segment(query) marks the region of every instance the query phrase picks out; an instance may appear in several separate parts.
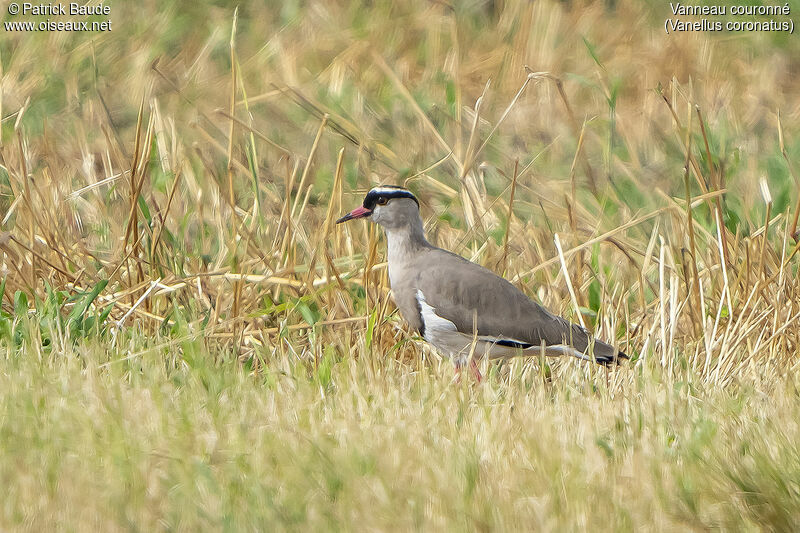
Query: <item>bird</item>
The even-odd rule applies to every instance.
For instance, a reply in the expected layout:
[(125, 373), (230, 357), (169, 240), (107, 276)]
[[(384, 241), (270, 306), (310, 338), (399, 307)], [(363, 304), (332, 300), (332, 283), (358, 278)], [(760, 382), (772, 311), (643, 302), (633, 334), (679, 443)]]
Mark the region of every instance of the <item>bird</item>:
[(499, 359), (521, 355), (570, 356), (607, 365), (618, 363), (629, 356), (610, 344), (596, 339), (584, 328), (550, 312), (501, 276), (461, 256), (433, 245), (426, 238), (418, 199), (409, 189), (393, 185), (380, 185), (369, 190), (360, 206), (338, 219), (335, 224), (366, 218), (382, 227), (386, 235), (388, 272), (392, 296), (404, 320), (436, 349), (453, 360), (458, 376), (467, 363), (479, 382), (482, 378), (475, 360), (480, 358)]

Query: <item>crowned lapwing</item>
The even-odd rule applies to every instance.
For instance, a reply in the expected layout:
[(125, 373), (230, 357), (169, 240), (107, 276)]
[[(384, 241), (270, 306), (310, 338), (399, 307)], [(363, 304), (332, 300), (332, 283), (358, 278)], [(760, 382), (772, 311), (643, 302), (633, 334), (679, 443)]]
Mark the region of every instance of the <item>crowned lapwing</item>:
[(595, 339), (583, 328), (549, 312), (500, 276), (460, 256), (430, 244), (425, 236), (417, 198), (407, 189), (394, 186), (380, 186), (369, 190), (361, 206), (339, 219), (337, 223), (367, 217), (384, 228), (388, 243), (388, 273), (394, 299), (404, 319), (442, 354), (452, 358), (458, 370), (468, 361), (479, 380), (480, 376), (473, 358), (502, 358), (519, 355), (571, 356), (604, 364), (613, 363), (628, 356), (611, 345)]

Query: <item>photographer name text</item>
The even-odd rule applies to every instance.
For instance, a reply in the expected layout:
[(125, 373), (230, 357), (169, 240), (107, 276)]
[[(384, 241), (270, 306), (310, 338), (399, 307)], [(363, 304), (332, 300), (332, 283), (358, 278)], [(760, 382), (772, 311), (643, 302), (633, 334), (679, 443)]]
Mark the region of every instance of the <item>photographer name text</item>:
[(7, 7), (7, 13), (13, 17), (49, 17), (44, 20), (8, 20), (3, 22), (4, 29), (9, 32), (46, 32), (50, 31), (105, 32), (112, 30), (112, 20), (54, 20), (60, 17), (102, 17), (111, 15), (111, 6), (103, 4), (88, 5), (75, 2), (67, 3), (58, 2), (54, 3), (10, 2)]

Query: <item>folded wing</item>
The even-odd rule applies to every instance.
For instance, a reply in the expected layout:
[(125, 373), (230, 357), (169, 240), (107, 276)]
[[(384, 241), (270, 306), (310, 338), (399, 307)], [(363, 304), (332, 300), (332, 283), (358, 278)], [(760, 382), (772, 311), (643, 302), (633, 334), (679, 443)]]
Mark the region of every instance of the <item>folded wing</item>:
[[(481, 337), (491, 339), (499, 345), (523, 349), (541, 346), (542, 342), (547, 346), (561, 345), (570, 346), (587, 355), (591, 337), (583, 328), (551, 313), (533, 301), (506, 280), (488, 270), (457, 255), (437, 248), (432, 248), (422, 260), (423, 267), (418, 269), (416, 285), (423, 293), (428, 304), (436, 310), (436, 314), (453, 323), (459, 332), (470, 335), (476, 334)], [(595, 358), (600, 362), (608, 362), (615, 359), (617, 351), (608, 344), (595, 340), (593, 351)]]

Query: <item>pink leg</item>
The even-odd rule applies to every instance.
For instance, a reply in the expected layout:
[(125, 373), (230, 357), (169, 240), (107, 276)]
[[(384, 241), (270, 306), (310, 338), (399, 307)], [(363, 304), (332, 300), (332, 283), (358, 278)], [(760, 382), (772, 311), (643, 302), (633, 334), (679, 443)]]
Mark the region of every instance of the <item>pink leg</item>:
[[(477, 363), (475, 359), (471, 359), (469, 363), (469, 369), (470, 373), (477, 383), (479, 384), (482, 382), (483, 378)], [(463, 364), (455, 363), (455, 382), (460, 383), (462, 378)]]
[(482, 377), (480, 370), (475, 359), (474, 358), (470, 360), (470, 370), (472, 373), (477, 383), (481, 383), (483, 378)]

